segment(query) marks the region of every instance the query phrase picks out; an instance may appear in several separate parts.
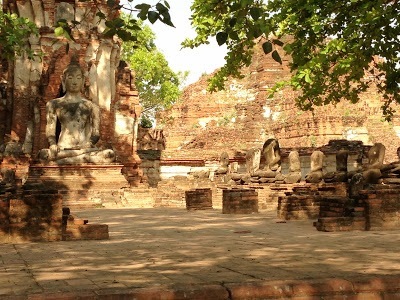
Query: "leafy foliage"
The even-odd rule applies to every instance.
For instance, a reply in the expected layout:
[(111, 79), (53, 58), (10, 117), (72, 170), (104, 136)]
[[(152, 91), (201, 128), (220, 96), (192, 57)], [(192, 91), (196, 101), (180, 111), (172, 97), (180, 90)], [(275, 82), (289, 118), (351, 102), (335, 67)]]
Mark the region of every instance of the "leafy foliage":
[(140, 126), (143, 128), (152, 128), (153, 126), (152, 122), (146, 115), (142, 115), (141, 118), (140, 122)]
[(180, 95), (180, 87), (181, 79), (180, 74), (174, 73), (170, 68), (163, 54), (158, 51), (154, 42), (155, 36), (149, 26), (145, 26), (139, 21), (138, 23), (142, 30), (131, 33), (136, 37), (136, 41), (127, 42), (123, 43), (123, 50), (122, 59), (128, 62), (135, 72), (136, 78), (136, 84), (140, 98), (140, 102), (143, 108), (143, 115), (144, 121), (147, 125), (149, 120), (154, 118), (154, 114), (158, 111), (169, 107), (176, 102)]
[(31, 22), (28, 19), (19, 17), (15, 14), (6, 13), (0, 10), (0, 58), (5, 59), (12, 60), (17, 55), (21, 55), (26, 53), (29, 58), (34, 58), (35, 54), (28, 46), (28, 38), (32, 35), (38, 35), (38, 30), (36, 26)]
[[(346, 99), (353, 103), (359, 102), (359, 95), (374, 83), (385, 99), (382, 108), (385, 119), (390, 119), (394, 112), (392, 103), (400, 103), (400, 70), (399, 65), (400, 53), (398, 39), (400, 35), (399, 24), (400, 7), (397, 0), (353, 0), (331, 1), (308, 0), (194, 0), (192, 6), (192, 24), (197, 34), (196, 38), (184, 40), (183, 46), (192, 48), (209, 43), (209, 37), (215, 38), (218, 44), (227, 46), (226, 63), (210, 81), (210, 90), (224, 89), (224, 83), (229, 76), (242, 77), (240, 69), (250, 64), (256, 41), (263, 37), (267, 39), (263, 45), (263, 50), (277, 62), (282, 63), (280, 50), (281, 46), (292, 58), (290, 65), (293, 76), (289, 81), (278, 83), (272, 90), (272, 93), (287, 85), (302, 92), (296, 102), (302, 110), (311, 110), (316, 106), (338, 102)], [(107, 6), (112, 11), (117, 11), (123, 8), (131, 13), (129, 20), (115, 14), (108, 18), (101, 8), (103, 0), (92, 0), (97, 7), (97, 17), (106, 24), (107, 28), (103, 34), (110, 37), (116, 35), (125, 41), (132, 42), (134, 47), (139, 46), (138, 33), (141, 27), (139, 21), (147, 20), (151, 23), (161, 22), (174, 27), (169, 12), (170, 7), (167, 1), (158, 1), (154, 6), (147, 3), (134, 4), (135, 0), (128, 0), (123, 6), (117, 0), (107, 0)], [(2, 48), (2, 57), (19, 51), (27, 32), (34, 29), (24, 21), (3, 13), (0, 18), (0, 44)], [(80, 22), (59, 20), (55, 31), (56, 35), (72, 39), (71, 29)], [(154, 59), (161, 65), (163, 60), (156, 55)], [(161, 88), (153, 92), (160, 92)]]
[[(132, 0), (126, 0), (125, 5), (121, 5), (119, 1), (115, 0), (107, 0), (106, 2), (110, 12), (119, 12), (122, 8), (130, 14), (131, 18), (125, 18), (117, 14), (113, 13), (106, 15), (102, 7), (105, 0), (91, 0), (96, 7), (96, 16), (99, 20), (99, 22), (104, 21), (107, 29), (102, 33), (104, 37), (110, 37), (117, 36), (124, 41), (131, 41), (135, 42), (137, 37), (134, 33), (141, 30), (141, 28), (138, 24), (139, 21), (147, 20), (152, 24), (158, 21), (170, 26), (174, 27), (169, 12), (170, 7), (167, 1), (159, 1), (154, 5), (143, 3), (134, 5)], [(81, 22), (75, 21), (68, 22), (66, 19), (57, 20), (55, 31), (56, 36), (64, 37), (70, 40), (73, 39), (71, 32)], [(78, 0), (81, 2), (86, 2), (89, 0)], [(132, 16), (136, 13), (136, 17)]]
[[(210, 82), (210, 90), (222, 89), (227, 76), (241, 77), (240, 68), (250, 64), (253, 48), (257, 39), (262, 36), (268, 39), (263, 45), (264, 52), (271, 55), (276, 62), (283, 63), (277, 46), (283, 46), (285, 51), (292, 57), (290, 67), (293, 73), (291, 80), (277, 84), (274, 88), (273, 92), (285, 86), (290, 86), (302, 92), (296, 103), (302, 110), (311, 110), (316, 106), (337, 102), (346, 99), (355, 104), (359, 99), (359, 94), (367, 89), (372, 83), (376, 84), (385, 101), (382, 107), (384, 116), (389, 120), (394, 112), (391, 104), (395, 102), (400, 103), (399, 34), (399, 17), (400, 9), (397, 1), (389, 0), (354, 0), (332, 1), (306, 0), (223, 0), (219, 1), (209, 0), (195, 0), (192, 6), (192, 24), (196, 30), (197, 36), (193, 39), (185, 39), (184, 46), (193, 48), (203, 44), (207, 44), (210, 37), (214, 37), (219, 45), (226, 44), (228, 49), (226, 63)], [(286, 36), (290, 36), (290, 39), (282, 40)]]

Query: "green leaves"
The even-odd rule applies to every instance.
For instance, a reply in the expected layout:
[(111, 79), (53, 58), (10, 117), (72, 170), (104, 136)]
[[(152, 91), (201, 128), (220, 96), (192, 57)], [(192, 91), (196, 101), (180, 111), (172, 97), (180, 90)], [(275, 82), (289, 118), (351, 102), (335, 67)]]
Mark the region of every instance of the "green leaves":
[(135, 8), (140, 11), (139, 12), (137, 15), (141, 20), (146, 20), (149, 10), (151, 7), (150, 5), (143, 3), (141, 4), (135, 6)]
[(139, 11), (137, 15), (141, 20), (145, 20), (147, 19), (153, 24), (158, 20), (167, 25), (174, 27), (169, 12), (170, 6), (168, 2), (164, 1), (163, 3), (159, 2), (153, 7), (151, 5), (144, 3), (136, 5), (135, 8)]
[(282, 64), (282, 62), (281, 58), (279, 54), (275, 49), (272, 53), (272, 55), (271, 55), (274, 60), (280, 64)]
[[(192, 48), (209, 43), (209, 38), (215, 38), (218, 44), (227, 46), (226, 63), (210, 82), (210, 90), (222, 89), (228, 76), (241, 77), (241, 69), (251, 63), (254, 46), (258, 40), (266, 39), (262, 44), (263, 52), (282, 65), (282, 48), (291, 58), (289, 66), (293, 75), (286, 85), (302, 91), (297, 101), (300, 108), (311, 109), (315, 105), (334, 103), (346, 99), (353, 103), (357, 102), (359, 96), (370, 84), (375, 84), (384, 101), (383, 113), (391, 117), (393, 103), (400, 103), (400, 78), (398, 37), (400, 33), (399, 19), (400, 9), (396, 1), (351, 0), (335, 1), (300, 0), (217, 0), (193, 0), (191, 21), (196, 33), (196, 38), (184, 40), (183, 46)], [(169, 2), (160, 0), (154, 5), (143, 3), (127, 8), (133, 18), (128, 21), (114, 16), (110, 19), (99, 8), (95, 15), (106, 24), (107, 30), (103, 33), (105, 37), (119, 36), (122, 40), (130, 42), (130, 50), (143, 44), (146, 49), (153, 49), (151, 39), (144, 41), (140, 38), (141, 30), (136, 21), (148, 20), (150, 23), (161, 22), (169, 26), (174, 26), (169, 13), (170, 7)], [(13, 57), (28, 50), (28, 55), (33, 55), (25, 45), (30, 34), (37, 34), (37, 30), (33, 24), (15, 15), (0, 13), (0, 48), (2, 57)], [(55, 36), (73, 39), (72, 29), (80, 24), (76, 21), (68, 22), (60, 19), (55, 28)], [(118, 0), (107, 0), (107, 4), (112, 11), (121, 8)], [(128, 0), (128, 4), (135, 1)]]
[(282, 60), (277, 50), (273, 50), (273, 44), (280, 46), (282, 46), (285, 44), (279, 40), (275, 39), (273, 39), (272, 42), (268, 40), (262, 44), (262, 48), (265, 54), (268, 54), (272, 52), (271, 56), (274, 60), (280, 64), (282, 64)]
[(13, 60), (16, 56), (20, 55), (25, 54), (31, 59), (41, 55), (40, 53), (34, 53), (30, 48), (28, 42), (28, 38), (32, 35), (38, 36), (38, 30), (36, 26), (31, 22), (28, 19), (19, 17), (15, 14), (10, 13), (6, 13), (0, 10), (0, 58), (3, 58)]
[[(357, 102), (360, 94), (371, 84), (376, 84), (384, 100), (383, 114), (390, 117), (393, 103), (400, 103), (400, 78), (398, 36), (400, 36), (400, 27), (397, 20), (400, 13), (399, 5), (392, 1), (352, 0), (336, 1), (300, 0), (270, 0), (266, 1), (254, 0), (194, 0), (192, 7), (192, 23), (198, 35), (193, 39), (186, 40), (183, 45), (187, 47), (195, 47), (208, 42), (209, 37), (215, 37), (218, 44), (227, 46), (226, 64), (221, 68), (210, 82), (209, 90), (217, 90), (224, 87), (224, 82), (229, 76), (241, 77), (240, 69), (250, 63), (255, 39), (265, 38), (262, 47), (263, 52), (282, 65), (281, 49), (291, 56), (290, 66), (293, 76), (285, 85), (302, 91), (297, 101), (300, 108), (311, 109), (316, 105), (335, 103), (346, 99), (353, 103)], [(373, 58), (380, 57), (379, 61)]]
[(157, 21), (159, 17), (159, 13), (158, 13), (154, 11), (150, 11), (149, 13), (148, 11), (148, 20), (153, 24)]
[[(104, 32), (102, 33), (104, 37), (110, 38), (116, 35), (123, 41), (128, 41), (137, 42), (136, 33), (133, 33), (142, 30), (137, 24), (137, 19), (131, 18), (126, 22), (121, 18), (113, 16), (111, 18), (98, 7), (97, 8), (96, 16), (99, 18), (99, 22), (103, 20), (106, 27)], [(158, 21), (170, 26), (174, 27), (169, 12), (170, 6), (167, 1), (159, 1), (153, 6), (146, 3), (137, 4), (133, 8), (125, 7), (131, 14), (136, 11), (138, 20), (147, 20), (153, 24)], [(65, 20), (58, 20), (55, 30), (55, 35), (58, 37), (64, 37), (70, 40), (73, 40), (72, 30), (77, 26), (80, 25), (80, 22), (74, 21), (68, 22)], [(118, 1), (114, 0), (106, 0), (107, 5), (111, 11), (118, 10), (122, 8)], [(84, 2), (88, 0), (78, 0)]]
[(267, 54), (271, 53), (273, 49), (272, 44), (270, 41), (267, 41), (263, 43), (262, 46), (264, 53)]
[[(169, 107), (176, 102), (180, 94), (180, 85), (181, 81), (179, 74), (175, 74), (170, 68), (163, 54), (158, 51), (154, 43), (155, 36), (149, 26), (144, 26), (140, 20), (136, 25), (141, 27), (141, 31), (132, 31), (131, 34), (136, 36), (137, 42), (129, 41), (122, 44), (122, 59), (128, 62), (135, 72), (136, 86), (138, 90), (140, 98), (140, 103), (143, 108), (142, 116), (146, 121), (153, 119), (156, 112)], [(122, 16), (126, 23), (130, 23), (133, 21), (127, 16)], [(152, 127), (148, 121), (145, 125)]]
[(219, 32), (218, 34), (217, 32), (216, 39), (219, 46), (220, 46), (226, 43), (226, 42), (228, 38), (228, 34), (225, 32)]
[(263, 12), (260, 7), (254, 7), (250, 8), (249, 12), (252, 18), (256, 21), (258, 20)]

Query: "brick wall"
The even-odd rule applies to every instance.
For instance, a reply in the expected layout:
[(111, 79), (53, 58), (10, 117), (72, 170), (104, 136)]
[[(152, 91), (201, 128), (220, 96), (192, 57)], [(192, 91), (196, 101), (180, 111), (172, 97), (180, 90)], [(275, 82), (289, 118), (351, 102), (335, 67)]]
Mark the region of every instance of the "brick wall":
[[(283, 55), (283, 66), (277, 64), (270, 56), (263, 53), (260, 44), (256, 47), (251, 65), (243, 70), (244, 78), (228, 80), (225, 91), (211, 93), (207, 92), (207, 80), (209, 76), (205, 76), (185, 89), (181, 101), (171, 109), (160, 114), (158, 118), (158, 126), (163, 129), (166, 140), (166, 147), (162, 157), (181, 158), (202, 158), (206, 159), (216, 158), (225, 150), (232, 159), (255, 147), (260, 148), (267, 138), (274, 137), (278, 139), (282, 148), (320, 147), (335, 139), (361, 140), (365, 145), (371, 145), (375, 142), (381, 142), (387, 147), (386, 156), (388, 162), (397, 159), (396, 148), (400, 142), (398, 131), (400, 119), (396, 114), (391, 124), (381, 121), (381, 112), (382, 98), (373, 86), (361, 96), (362, 100), (357, 104), (351, 104), (344, 100), (340, 104), (316, 108), (314, 113), (301, 111), (295, 107), (296, 92), (287, 89), (278, 93), (272, 98), (268, 98), (268, 89), (276, 82), (289, 76), (288, 64), (289, 58)], [(396, 106), (399, 112), (400, 106)]]

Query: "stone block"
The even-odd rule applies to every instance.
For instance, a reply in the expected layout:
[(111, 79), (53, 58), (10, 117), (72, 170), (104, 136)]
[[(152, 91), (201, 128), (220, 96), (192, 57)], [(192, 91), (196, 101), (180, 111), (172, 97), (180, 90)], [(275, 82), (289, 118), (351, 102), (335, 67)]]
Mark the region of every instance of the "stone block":
[(61, 224), (50, 225), (46, 223), (37, 224), (33, 225), (30, 223), (24, 222), (19, 223), (10, 224), (10, 238), (16, 242), (37, 241), (57, 241), (61, 240), (61, 231), (62, 227)]
[(104, 224), (87, 224), (83, 225), (72, 225), (68, 226), (63, 234), (63, 240), (67, 241), (78, 240), (96, 240), (107, 239), (109, 238), (108, 225)]
[(266, 299), (291, 298), (293, 291), (291, 284), (279, 281), (274, 282), (247, 283), (226, 284), (226, 286), (230, 292), (231, 299)]
[(220, 285), (191, 286), (187, 285), (178, 286), (180, 285), (172, 287), (156, 288), (145, 288), (123, 289), (104, 289), (96, 291), (97, 299), (119, 300), (120, 299), (134, 299), (138, 300), (159, 299), (170, 300), (185, 299), (195, 300), (212, 299), (217, 299), (226, 300), (230, 299), (229, 294), (227, 289)]
[(225, 189), (227, 190), (223, 190), (223, 196), (222, 213), (227, 214), (249, 214), (258, 212), (258, 193), (253, 189), (237, 189), (231, 190)]
[(293, 286), (293, 296), (318, 296), (340, 294), (353, 294), (353, 287), (352, 282), (342, 279), (331, 278), (333, 279), (316, 280), (311, 282), (299, 282)]
[(386, 276), (388, 277), (367, 278), (365, 279), (361, 278), (353, 280), (354, 291), (358, 293), (363, 292), (367, 292), (376, 291), (374, 292), (400, 291), (400, 277), (396, 276)]

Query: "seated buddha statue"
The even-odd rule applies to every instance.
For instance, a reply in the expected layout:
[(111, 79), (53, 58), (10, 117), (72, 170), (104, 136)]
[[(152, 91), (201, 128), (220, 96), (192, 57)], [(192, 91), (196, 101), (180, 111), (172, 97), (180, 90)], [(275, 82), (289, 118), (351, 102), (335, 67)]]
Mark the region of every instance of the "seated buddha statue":
[[(109, 163), (115, 161), (115, 152), (111, 149), (100, 149), (95, 146), (99, 139), (100, 111), (98, 106), (94, 103), (82, 97), (81, 92), (84, 82), (84, 74), (78, 63), (71, 63), (63, 73), (62, 80), (62, 84), (66, 94), (62, 97), (51, 100), (46, 104), (46, 137), (49, 144), (49, 148), (40, 150), (39, 157), (43, 162), (54, 162), (58, 164), (101, 163)], [(58, 139), (56, 137), (56, 129), (57, 119), (61, 125), (61, 130)]]
[(253, 173), (256, 176), (268, 178), (275, 178), (278, 174), (281, 175), (281, 161), (280, 148), (279, 143), (277, 139), (271, 138), (266, 141), (263, 146), (261, 153), (260, 164), (260, 169)]

